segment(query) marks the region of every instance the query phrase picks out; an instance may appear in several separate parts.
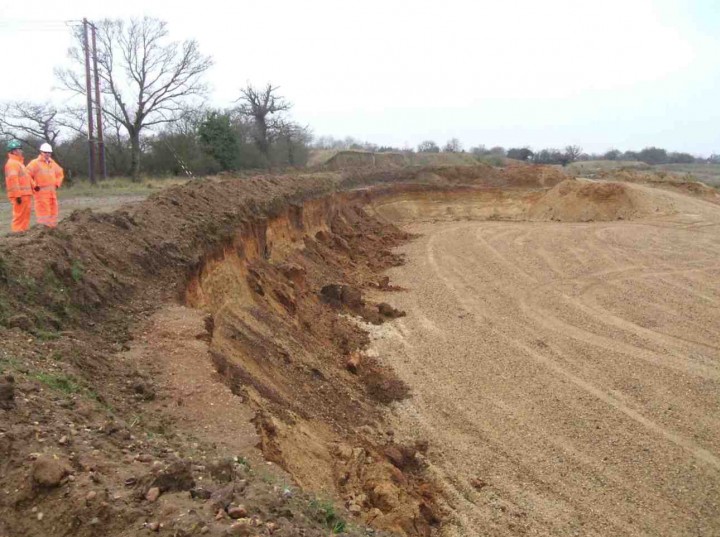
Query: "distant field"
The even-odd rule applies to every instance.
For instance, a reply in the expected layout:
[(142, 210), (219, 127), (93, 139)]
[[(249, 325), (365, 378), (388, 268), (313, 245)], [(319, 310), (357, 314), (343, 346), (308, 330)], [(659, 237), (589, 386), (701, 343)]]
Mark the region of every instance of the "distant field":
[(575, 162), (569, 165), (566, 169), (573, 174), (586, 175), (590, 175), (603, 172), (626, 170), (654, 172), (669, 172), (681, 176), (691, 176), (684, 178), (688, 179), (700, 181), (715, 187), (720, 187), (720, 164), (681, 164), (649, 165), (645, 163), (634, 161), (613, 161), (600, 160), (594, 161)]
[(307, 164), (310, 167), (319, 166), (324, 164), (338, 152), (337, 150), (327, 149), (312, 149), (310, 152)]
[(565, 168), (572, 173), (595, 173), (623, 169), (629, 169), (650, 170), (651, 166), (639, 161), (621, 161), (599, 160), (592, 160), (588, 161), (581, 161), (570, 164)]
[(715, 187), (720, 187), (720, 164), (670, 164), (666, 165), (654, 167), (652, 168), (670, 171), (675, 173), (688, 174), (692, 175), (698, 180)]
[(412, 153), (410, 156), (411, 165), (424, 166), (446, 166), (469, 165), (478, 164), (478, 160), (470, 153)]
[[(402, 155), (408, 166), (454, 166), (473, 165), (478, 164), (479, 160), (469, 153), (446, 153), (391, 153), (394, 155)], [(311, 150), (308, 162), (308, 166), (321, 166), (327, 163), (338, 153), (353, 153), (371, 155), (372, 153), (363, 151), (315, 150)], [(502, 164), (502, 162), (491, 162), (491, 164)], [(483, 159), (484, 162), (490, 159)]]

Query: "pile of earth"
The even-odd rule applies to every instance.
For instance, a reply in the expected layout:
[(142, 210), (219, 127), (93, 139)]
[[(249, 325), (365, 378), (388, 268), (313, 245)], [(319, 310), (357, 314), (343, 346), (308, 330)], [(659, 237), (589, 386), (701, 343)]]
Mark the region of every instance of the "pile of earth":
[(672, 202), (663, 192), (626, 183), (568, 179), (549, 190), (528, 209), (528, 219), (545, 221), (550, 220), (566, 222), (579, 222), (625, 220), (634, 219), (654, 215), (671, 214), (674, 210)]
[(480, 188), (517, 188), (540, 189), (550, 188), (568, 178), (567, 174), (557, 167), (514, 163), (501, 168), (493, 167), (487, 164), (480, 164), (472, 166), (412, 167), (393, 170), (345, 170), (343, 184), (349, 187), (361, 187), (368, 185), (392, 184), (421, 185), (428, 184), (448, 188), (463, 186), (472, 186)]

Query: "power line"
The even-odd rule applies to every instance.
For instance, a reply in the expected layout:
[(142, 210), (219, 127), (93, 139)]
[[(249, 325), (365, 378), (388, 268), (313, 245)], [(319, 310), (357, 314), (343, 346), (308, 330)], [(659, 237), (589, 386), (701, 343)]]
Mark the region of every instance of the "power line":
[(83, 22), (79, 19), (13, 19), (5, 19), (0, 21), (0, 25), (17, 24), (56, 24), (79, 23)]
[(6, 20), (0, 21), (0, 31), (19, 32), (38, 32), (61, 31), (67, 31), (68, 29), (79, 25), (82, 21), (70, 20), (45, 20), (17, 19), (15, 20)]

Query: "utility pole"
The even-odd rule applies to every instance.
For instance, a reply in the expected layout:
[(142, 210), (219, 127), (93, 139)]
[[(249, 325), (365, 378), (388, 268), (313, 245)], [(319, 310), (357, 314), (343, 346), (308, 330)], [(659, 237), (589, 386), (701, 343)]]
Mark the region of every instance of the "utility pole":
[(87, 111), (88, 115), (88, 171), (90, 183), (96, 186), (95, 167), (95, 159), (93, 143), (93, 121), (92, 98), (92, 87), (90, 71), (90, 59), (88, 37), (88, 21), (84, 17), (83, 22), (84, 48), (85, 58), (86, 82)]
[(105, 159), (105, 150), (103, 134), (102, 109), (97, 58), (96, 32), (96, 28), (95, 24), (91, 24), (92, 32), (92, 45), (93, 63), (95, 87), (95, 102), (97, 117), (97, 125), (98, 157), (99, 170), (103, 179), (107, 179), (107, 171)]

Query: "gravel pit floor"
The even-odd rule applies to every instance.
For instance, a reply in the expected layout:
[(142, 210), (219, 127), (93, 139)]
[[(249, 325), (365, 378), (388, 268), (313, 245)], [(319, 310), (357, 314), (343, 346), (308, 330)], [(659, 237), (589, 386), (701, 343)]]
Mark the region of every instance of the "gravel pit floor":
[(720, 210), (708, 204), (689, 200), (684, 212), (655, 220), (603, 223), (458, 222), (410, 224), (404, 229), (422, 235), (398, 250), (407, 256), (407, 264), (389, 271), (392, 283), (408, 289), (392, 296), (394, 306), (407, 311), (409, 316), (373, 329), (373, 347), (411, 387), (414, 397), (396, 406), (393, 417), (398, 435), (430, 439), (432, 468), (452, 511), (444, 535), (720, 535)]

